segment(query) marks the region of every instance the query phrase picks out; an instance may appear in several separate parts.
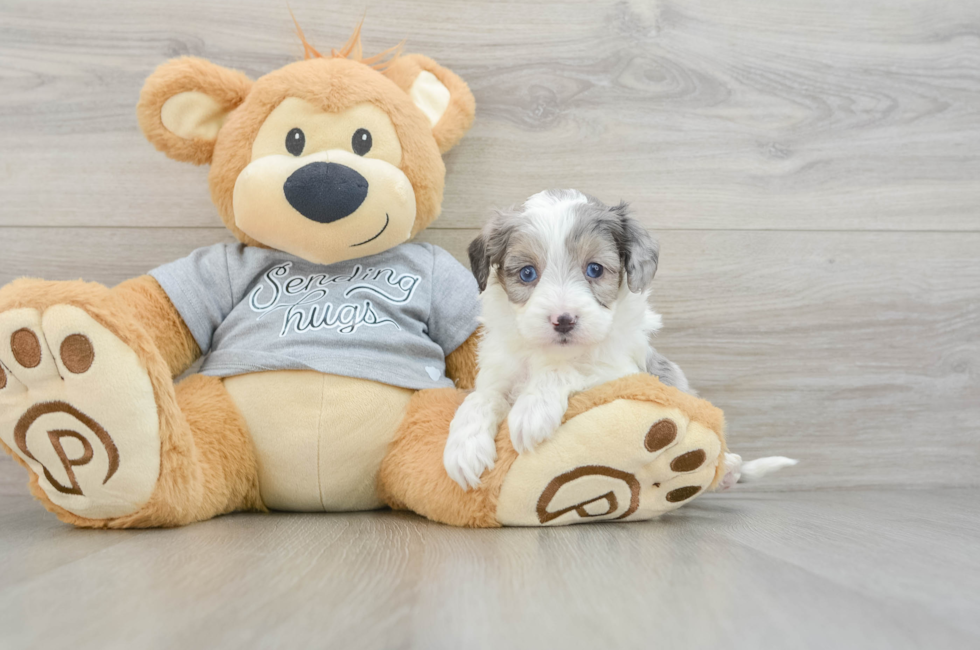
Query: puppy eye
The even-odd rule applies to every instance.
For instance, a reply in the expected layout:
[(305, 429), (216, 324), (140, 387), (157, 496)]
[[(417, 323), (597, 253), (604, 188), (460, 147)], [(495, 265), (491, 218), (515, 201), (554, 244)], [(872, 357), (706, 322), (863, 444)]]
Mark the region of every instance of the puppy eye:
[(353, 152), (361, 157), (365, 155), (371, 150), (373, 142), (371, 134), (367, 129), (360, 128), (353, 135), (351, 144)]
[(534, 267), (529, 265), (522, 268), (519, 273), (519, 276), (522, 282), (526, 283), (530, 283), (534, 281), (537, 277), (537, 272)]
[(298, 156), (302, 154), (305, 146), (305, 134), (300, 128), (293, 128), (288, 133), (286, 137), (285, 144), (287, 150), (291, 155)]
[(604, 270), (603, 266), (596, 263), (589, 263), (586, 268), (586, 275), (592, 279), (599, 278), (603, 274)]

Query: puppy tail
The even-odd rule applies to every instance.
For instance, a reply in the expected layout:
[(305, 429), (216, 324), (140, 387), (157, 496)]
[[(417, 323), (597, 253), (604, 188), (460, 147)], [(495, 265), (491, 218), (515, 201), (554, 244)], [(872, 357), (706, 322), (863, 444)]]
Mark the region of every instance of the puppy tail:
[(726, 453), (724, 461), (726, 470), (719, 487), (724, 490), (732, 487), (737, 483), (744, 483), (758, 480), (767, 475), (787, 467), (795, 466), (799, 461), (795, 459), (779, 456), (766, 457), (744, 462), (739, 454)]

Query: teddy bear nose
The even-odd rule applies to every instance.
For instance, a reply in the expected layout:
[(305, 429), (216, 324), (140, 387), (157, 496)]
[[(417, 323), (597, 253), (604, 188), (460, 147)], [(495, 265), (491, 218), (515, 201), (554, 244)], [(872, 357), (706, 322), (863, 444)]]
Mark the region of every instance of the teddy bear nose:
[(359, 173), (348, 166), (336, 163), (314, 162), (301, 167), (290, 175), (285, 182), (283, 188), (285, 196), (290, 205), (306, 218), (319, 223), (331, 223), (346, 217), (356, 211), (366, 198), (368, 191), (368, 181)]

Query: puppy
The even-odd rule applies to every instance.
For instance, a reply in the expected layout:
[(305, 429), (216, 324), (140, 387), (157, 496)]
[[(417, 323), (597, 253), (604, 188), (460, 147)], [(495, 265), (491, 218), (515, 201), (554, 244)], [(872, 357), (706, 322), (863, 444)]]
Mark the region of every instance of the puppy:
[(650, 343), (650, 336), (661, 327), (661, 317), (648, 306), (649, 287), (658, 265), (658, 246), (639, 223), (630, 216), (626, 203), (611, 207), (590, 196), (574, 190), (549, 190), (530, 197), (520, 208), (498, 212), (468, 249), (472, 267), (481, 290), (483, 334), (478, 347), (479, 369), (475, 389), (461, 405), (452, 421), (443, 460), (449, 476), (465, 489), (479, 485), (482, 473), (496, 461), (495, 439), (500, 423), (507, 417), (513, 446), (523, 454), (549, 438), (560, 425), (571, 394), (623, 376), (646, 371), (656, 375), (666, 384), (689, 390), (687, 381), (680, 368), (657, 353)]

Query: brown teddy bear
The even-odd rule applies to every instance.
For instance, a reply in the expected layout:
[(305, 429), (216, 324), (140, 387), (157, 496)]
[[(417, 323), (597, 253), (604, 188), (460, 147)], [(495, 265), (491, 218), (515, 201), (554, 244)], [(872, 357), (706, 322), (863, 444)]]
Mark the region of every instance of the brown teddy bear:
[[(121, 528), (182, 525), (239, 510), (346, 511), (392, 506), (455, 525), (483, 527), (647, 519), (680, 506), (718, 483), (722, 473), (722, 413), (708, 403), (644, 376), (628, 377), (572, 397), (561, 430), (533, 453), (517, 456), (504, 425), (497, 440), (498, 460), (477, 489), (464, 491), (446, 475), (441, 459), (450, 420), (475, 376), (478, 293), (472, 274), (439, 247), (409, 241), (439, 215), (445, 175), (442, 157), (467, 131), (475, 114), (474, 98), (461, 78), (424, 56), (389, 52), (363, 59), (357, 31), (345, 47), (324, 57), (303, 39), (307, 57), (251, 82), (245, 75), (193, 57), (162, 64), (145, 82), (138, 108), (139, 123), (150, 142), (173, 159), (211, 166), (208, 180), (219, 215), (241, 244), (212, 246), (111, 289), (95, 284), (22, 279), (0, 289), (0, 441), (29, 472), (31, 492), (53, 513), (77, 526)], [(205, 354), (199, 373), (174, 382)]]

